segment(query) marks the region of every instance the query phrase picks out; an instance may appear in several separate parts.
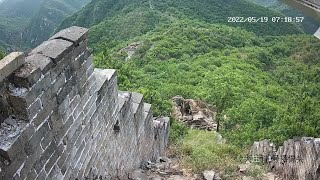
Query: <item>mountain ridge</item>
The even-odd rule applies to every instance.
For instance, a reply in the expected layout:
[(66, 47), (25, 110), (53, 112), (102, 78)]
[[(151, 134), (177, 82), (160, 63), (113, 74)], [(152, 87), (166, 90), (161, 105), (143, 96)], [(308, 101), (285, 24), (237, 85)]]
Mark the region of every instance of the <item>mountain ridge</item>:
[[(251, 17), (254, 10), (255, 16), (259, 17), (268, 16), (283, 16), (279, 13), (267, 10), (267, 9), (249, 2), (232, 0), (227, 2), (207, 0), (199, 2), (190, 0), (189, 1), (177, 0), (179, 1), (158, 0), (154, 1), (144, 0), (139, 1), (135, 0), (132, 1), (124, 0), (117, 1), (113, 0), (104, 1), (100, 0), (94, 0), (78, 12), (63, 21), (57, 30), (65, 28), (72, 25), (87, 27), (91, 27), (92, 31), (96, 29), (101, 29), (104, 25), (108, 26), (106, 22), (111, 21), (117, 18), (119, 19), (135, 11), (135, 9), (140, 8), (142, 13), (144, 12), (149, 13), (159, 14), (164, 17), (181, 18), (187, 17), (211, 23), (218, 23), (236, 27), (240, 27), (261, 35), (285, 35), (282, 33), (289, 34), (299, 34), (303, 31), (298, 27), (292, 24), (284, 23), (280, 23), (276, 24), (272, 23), (229, 23), (227, 17), (232, 16), (238, 16)], [(107, 27), (105, 32), (100, 34), (100, 37), (104, 37), (104, 34), (108, 34)], [(152, 7), (150, 7), (150, 2), (152, 2)], [(137, 12), (136, 15), (141, 17)], [(233, 12), (229, 10), (233, 8)]]
[(17, 49), (26, 50), (30, 48), (34, 47), (40, 43), (48, 38), (54, 31), (58, 24), (64, 20), (68, 16), (72, 14), (76, 11), (83, 7), (90, 0), (81, 0), (77, 1), (73, 0), (65, 0), (67, 1), (59, 0), (16, 0), (12, 1), (6, 0), (1, 3), (0, 10), (0, 17), (1, 21), (0, 26), (0, 38), (2, 46), (8, 47), (10, 50)]

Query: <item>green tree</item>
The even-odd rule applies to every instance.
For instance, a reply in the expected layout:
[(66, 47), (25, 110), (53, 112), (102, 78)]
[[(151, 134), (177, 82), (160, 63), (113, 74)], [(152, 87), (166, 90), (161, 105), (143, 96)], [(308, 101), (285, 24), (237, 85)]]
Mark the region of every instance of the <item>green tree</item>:
[(0, 59), (4, 58), (5, 56), (4, 50), (3, 52), (0, 48)]

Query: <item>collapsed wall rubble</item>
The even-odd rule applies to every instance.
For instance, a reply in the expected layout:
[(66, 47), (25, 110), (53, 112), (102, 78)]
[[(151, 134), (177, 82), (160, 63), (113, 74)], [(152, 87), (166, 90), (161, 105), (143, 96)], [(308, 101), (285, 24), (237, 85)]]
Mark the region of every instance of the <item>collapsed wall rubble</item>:
[(284, 142), (282, 146), (276, 147), (274, 143), (270, 142), (269, 140), (265, 140), (257, 142), (255, 142), (251, 149), (250, 156), (254, 156), (264, 163), (268, 165), (271, 170), (275, 172), (283, 179), (309, 180), (316, 180), (320, 179), (320, 138), (305, 137), (299, 138), (290, 139)]
[(179, 121), (180, 121), (193, 128), (212, 131), (217, 131), (217, 125), (218, 127), (216, 120), (217, 113), (217, 109), (216, 107), (206, 103), (206, 102), (199, 100), (189, 99), (185, 99), (181, 96), (176, 96), (172, 98), (172, 100), (174, 105), (173, 110), (173, 117)]

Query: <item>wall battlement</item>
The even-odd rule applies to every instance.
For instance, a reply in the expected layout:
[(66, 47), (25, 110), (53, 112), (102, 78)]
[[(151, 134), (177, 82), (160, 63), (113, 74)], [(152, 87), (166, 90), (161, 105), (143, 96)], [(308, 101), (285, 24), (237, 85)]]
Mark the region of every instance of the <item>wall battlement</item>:
[(139, 167), (144, 161), (155, 160), (158, 156), (163, 155), (168, 140), (169, 118), (161, 118), (153, 121), (151, 105), (143, 102), (143, 96), (138, 93), (124, 92), (118, 91), (117, 78), (117, 71), (110, 69), (94, 69), (93, 56), (87, 47), (88, 37), (88, 29), (74, 26), (61, 31), (34, 49), (26, 57), (23, 53), (15, 52), (10, 54), (0, 61), (0, 179), (79, 179), (99, 177), (107, 179), (116, 178), (127, 179), (129, 172)]

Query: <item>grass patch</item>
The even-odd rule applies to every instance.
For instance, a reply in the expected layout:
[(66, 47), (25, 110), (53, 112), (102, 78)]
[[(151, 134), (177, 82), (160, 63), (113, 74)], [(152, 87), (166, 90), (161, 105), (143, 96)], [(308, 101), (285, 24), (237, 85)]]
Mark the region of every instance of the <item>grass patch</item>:
[(174, 119), (173, 119), (169, 122), (171, 122), (170, 127), (170, 134), (169, 138), (170, 144), (174, 145), (178, 143), (188, 134), (188, 130), (189, 128), (184, 124)]
[(231, 145), (225, 143), (219, 136), (219, 135), (213, 132), (204, 131), (200, 130), (190, 129), (187, 133), (184, 138), (179, 141), (176, 146), (177, 155), (180, 157), (182, 164), (185, 168), (191, 169), (196, 173), (200, 173), (205, 170), (213, 170), (221, 172), (224, 174), (231, 174), (236, 172), (238, 164), (237, 158), (242, 152), (238, 147)]

